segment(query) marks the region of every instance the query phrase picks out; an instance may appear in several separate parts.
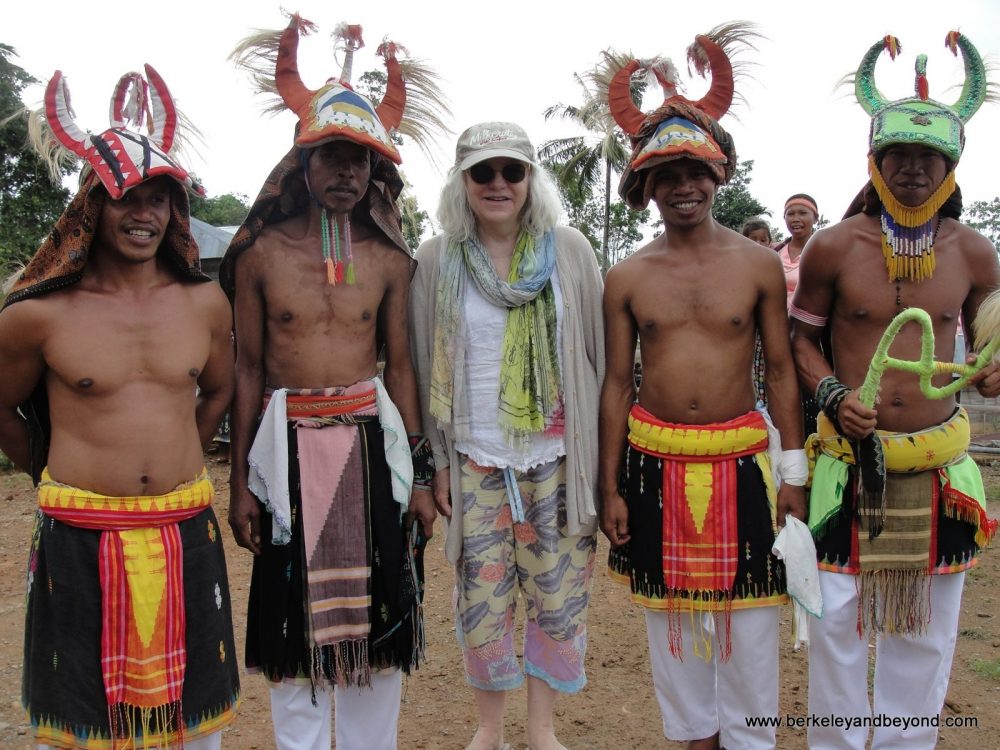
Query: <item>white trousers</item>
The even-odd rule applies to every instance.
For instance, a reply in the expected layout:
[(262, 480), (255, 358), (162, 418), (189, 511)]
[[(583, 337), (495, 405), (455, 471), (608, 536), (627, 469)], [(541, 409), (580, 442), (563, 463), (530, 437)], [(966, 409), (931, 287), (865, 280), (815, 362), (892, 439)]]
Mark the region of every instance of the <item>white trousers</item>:
[[(731, 617), (731, 656), (725, 663), (717, 660), (717, 643), (710, 662), (694, 655), (691, 616), (681, 612), (681, 624), (684, 653), (683, 661), (674, 657), (669, 651), (667, 615), (661, 611), (645, 610), (651, 665), (655, 691), (663, 719), (664, 735), (671, 740), (686, 741), (710, 737), (719, 732), (721, 746), (736, 750), (773, 750), (776, 745), (776, 727), (748, 726), (747, 717), (778, 717), (778, 644), (779, 606), (733, 610)], [(701, 614), (701, 627), (710, 632), (721, 631), (723, 619), (721, 614)]]
[(331, 750), (331, 720), (335, 714), (336, 750), (397, 750), (397, 729), (402, 688), (401, 673), (399, 669), (372, 672), (372, 688), (334, 687), (332, 699), (330, 691), (318, 689), (315, 694), (317, 705), (313, 705), (311, 686), (283, 683), (274, 684), (270, 689), (271, 709), (277, 750)]
[[(194, 740), (185, 740), (184, 745), (185, 750), (221, 750), (222, 744), (222, 732), (218, 731)], [(43, 744), (38, 744), (38, 750), (54, 750), (51, 746)]]
[[(820, 571), (819, 578), (824, 606), (823, 619), (810, 618), (808, 711), (811, 717), (840, 717), (862, 722), (873, 716), (872, 750), (932, 750), (936, 745), (938, 729), (926, 723), (940, 714), (945, 699), (956, 641), (964, 577), (964, 573), (930, 576), (931, 617), (926, 633), (920, 637), (875, 634), (874, 715), (867, 690), (870, 633), (857, 637), (858, 597), (856, 576)], [(869, 726), (820, 727), (809, 725), (808, 743), (811, 750), (865, 750)], [(877, 726), (882, 717), (910, 717), (919, 723), (907, 728)]]

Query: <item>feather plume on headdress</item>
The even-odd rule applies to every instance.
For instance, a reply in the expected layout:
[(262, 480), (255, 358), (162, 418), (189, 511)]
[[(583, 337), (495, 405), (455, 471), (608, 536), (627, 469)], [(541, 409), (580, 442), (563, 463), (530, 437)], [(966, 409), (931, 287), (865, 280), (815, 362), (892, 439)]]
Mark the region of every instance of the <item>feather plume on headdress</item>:
[[(745, 21), (736, 21), (725, 24), (721, 24), (711, 30), (705, 35), (719, 46), (729, 58), (733, 73), (734, 86), (733, 101), (747, 104), (746, 100), (740, 90), (739, 83), (752, 79), (752, 71), (758, 64), (752, 60), (741, 59), (741, 54), (747, 50), (758, 51), (757, 42), (765, 38), (757, 31), (758, 25)], [(698, 75), (704, 79), (710, 71), (711, 67), (709, 58), (705, 50), (697, 41), (687, 47), (686, 53), (689, 75)]]
[[(246, 72), (249, 76), (255, 93), (264, 96), (263, 113), (273, 115), (288, 109), (278, 92), (275, 77), (281, 39), (287, 28), (269, 30), (258, 29), (238, 43), (227, 59), (233, 62), (236, 67)], [(295, 14), (284, 13), (290, 22), (297, 24), (300, 36), (307, 36), (315, 32), (317, 28), (316, 24)]]
[(44, 105), (34, 110), (27, 111), (27, 132), (29, 144), (46, 167), (51, 182), (56, 185), (61, 185), (63, 177), (65, 171), (75, 169), (79, 162), (78, 157), (57, 139), (46, 117)]

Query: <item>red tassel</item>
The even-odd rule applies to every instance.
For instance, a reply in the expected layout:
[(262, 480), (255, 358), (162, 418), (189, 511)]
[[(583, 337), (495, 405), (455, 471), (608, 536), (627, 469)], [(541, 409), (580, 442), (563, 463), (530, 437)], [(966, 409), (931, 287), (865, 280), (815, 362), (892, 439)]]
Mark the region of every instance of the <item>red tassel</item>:
[(923, 75), (919, 75), (917, 78), (917, 92), (920, 99), (926, 101), (929, 96), (929, 88), (927, 78)]

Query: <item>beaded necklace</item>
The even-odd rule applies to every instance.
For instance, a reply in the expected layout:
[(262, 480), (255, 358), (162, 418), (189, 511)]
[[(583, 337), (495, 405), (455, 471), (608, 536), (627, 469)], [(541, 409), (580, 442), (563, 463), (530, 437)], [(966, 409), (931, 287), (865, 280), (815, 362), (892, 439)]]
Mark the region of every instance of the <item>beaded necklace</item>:
[(907, 279), (919, 282), (932, 276), (935, 269), (934, 245), (939, 225), (938, 212), (952, 194), (956, 187), (954, 170), (950, 171), (941, 184), (922, 205), (914, 207), (905, 206), (896, 199), (880, 174), (872, 156), (869, 156), (869, 171), (872, 184), (882, 203), (881, 214), (882, 249), (890, 281)]
[(335, 217), (331, 220), (326, 209), (321, 208), (321, 220), (322, 252), (327, 274), (327, 284), (334, 285), (345, 283), (351, 285), (356, 283), (352, 249), (350, 223), (349, 218), (344, 220), (343, 234), (342, 238), (339, 223)]

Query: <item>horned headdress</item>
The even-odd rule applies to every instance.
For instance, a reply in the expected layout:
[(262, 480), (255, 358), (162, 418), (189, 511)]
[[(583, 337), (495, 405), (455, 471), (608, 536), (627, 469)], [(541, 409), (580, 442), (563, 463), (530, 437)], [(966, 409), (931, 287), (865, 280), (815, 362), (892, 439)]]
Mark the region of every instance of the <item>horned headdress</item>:
[[(881, 203), (882, 247), (890, 282), (905, 279), (919, 281), (932, 277), (936, 264), (934, 250), (938, 214), (957, 190), (954, 168), (961, 157), (965, 142), (965, 125), (986, 100), (997, 98), (990, 90), (986, 68), (977, 50), (965, 36), (955, 30), (946, 34), (945, 45), (956, 57), (961, 50), (964, 63), (965, 82), (959, 98), (952, 106), (930, 98), (927, 74), (927, 55), (917, 55), (915, 66), (915, 95), (890, 102), (881, 92), (874, 81), (875, 66), (883, 50), (894, 60), (903, 47), (895, 36), (887, 35), (869, 48), (854, 76), (855, 94), (860, 104), (872, 118), (869, 139), (869, 172), (871, 184)], [(878, 154), (892, 145), (917, 145), (929, 147), (943, 154), (950, 167), (944, 179), (931, 196), (919, 206), (905, 205), (897, 200), (880, 174)]]
[(112, 95), (110, 109), (110, 128), (97, 135), (85, 132), (77, 125), (71, 105), (68, 85), (62, 72), (57, 70), (49, 82), (45, 92), (44, 115), (48, 131), (36, 120), (31, 127), (37, 150), (53, 165), (66, 160), (56, 144), (84, 160), (94, 172), (113, 199), (119, 199), (130, 188), (154, 177), (165, 175), (174, 179), (189, 190), (204, 195), (204, 190), (198, 181), (169, 154), (177, 142), (179, 115), (164, 80), (151, 65), (145, 64), (146, 78), (136, 72), (128, 72), (120, 78)]
[(338, 138), (354, 141), (400, 164), (401, 158), (392, 137), (394, 132), (410, 137), (426, 151), (433, 136), (448, 132), (439, 114), (448, 112), (433, 72), (421, 61), (399, 58), (408, 51), (401, 45), (385, 39), (375, 51), (385, 62), (387, 80), (386, 91), (378, 106), (351, 86), (354, 53), (364, 46), (361, 25), (338, 24), (332, 35), (336, 50), (344, 55), (340, 76), (331, 78), (319, 89), (314, 90), (305, 85), (298, 70), (298, 46), (300, 37), (313, 32), (317, 26), (294, 13), (287, 28), (279, 32), (262, 31), (242, 41), (230, 56), (236, 64), (250, 72), (260, 93), (280, 95), (280, 101), (270, 103), (265, 109), (275, 111), (288, 107), (297, 117), (300, 123), (294, 144), (307, 149)]
[(870, 137), (871, 152), (876, 152), (889, 145), (900, 143), (914, 143), (929, 146), (943, 152), (951, 162), (959, 162), (964, 146), (964, 127), (987, 98), (988, 86), (986, 71), (982, 58), (968, 38), (954, 30), (946, 35), (945, 45), (956, 57), (961, 49), (964, 63), (965, 81), (959, 97), (952, 106), (930, 99), (927, 75), (927, 55), (919, 54), (915, 64), (915, 96), (892, 101), (888, 100), (877, 87), (874, 74), (877, 61), (883, 50), (894, 60), (903, 48), (896, 37), (888, 35), (873, 45), (864, 56), (855, 76), (855, 92), (859, 103), (872, 118)]
[[(732, 139), (717, 121), (728, 112), (734, 98), (736, 77), (743, 65), (733, 63), (732, 56), (741, 47), (750, 46), (757, 35), (751, 24), (731, 23), (716, 28), (705, 35), (698, 35), (687, 51), (689, 66), (701, 75), (711, 72), (711, 89), (701, 98), (694, 101), (679, 93), (679, 77), (670, 60), (658, 57), (648, 60), (630, 59), (622, 66), (611, 54), (605, 53), (608, 106), (615, 120), (632, 140), (633, 150), (629, 165), (621, 179), (619, 193), (632, 208), (640, 209), (647, 206), (650, 196), (646, 170), (668, 161), (681, 158), (690, 158), (706, 162), (719, 184), (727, 183), (735, 170), (737, 156)], [(641, 73), (649, 75), (658, 83), (664, 93), (664, 101), (657, 109), (647, 114), (634, 103), (631, 92), (633, 76)]]
[[(440, 116), (449, 112), (438, 87), (436, 75), (422, 62), (398, 57), (406, 48), (386, 40), (376, 50), (386, 63), (387, 87), (378, 106), (351, 86), (354, 53), (364, 46), (361, 26), (341, 24), (333, 31), (335, 50), (343, 54), (342, 72), (318, 89), (309, 89), (297, 70), (299, 37), (315, 30), (316, 25), (294, 14), (285, 30), (260, 31), (240, 42), (230, 57), (236, 65), (250, 72), (258, 92), (272, 96), (265, 111), (292, 110), (298, 119), (294, 147), (271, 172), (242, 227), (236, 233), (220, 269), (220, 282), (231, 296), (235, 287), (234, 265), (238, 256), (254, 243), (265, 226), (283, 221), (305, 211), (310, 202), (323, 205), (311, 192), (307, 179), (308, 150), (338, 138), (356, 143), (385, 158), (372, 159), (368, 190), (351, 213), (362, 211), (396, 248), (411, 253), (401, 229), (401, 217), (398, 199), (404, 184), (394, 165), (402, 162), (393, 136), (397, 133), (412, 138), (427, 154), (434, 136), (448, 132)], [(355, 283), (350, 224), (322, 209), (320, 213), (323, 257), (329, 284)]]
[(31, 144), (48, 167), (54, 182), (62, 181), (62, 170), (78, 157), (85, 161), (77, 193), (14, 284), (3, 305), (72, 285), (82, 278), (107, 198), (118, 200), (132, 187), (161, 176), (169, 177), (171, 189), (170, 219), (157, 253), (180, 277), (198, 281), (209, 280), (200, 270), (199, 249), (190, 232), (189, 191), (205, 195), (200, 182), (176, 161), (175, 154), (188, 135), (197, 133), (176, 107), (161, 76), (147, 63), (145, 73), (129, 72), (121, 77), (114, 88), (110, 106), (110, 128), (98, 134), (86, 132), (76, 124), (67, 83), (61, 71), (57, 71), (47, 85), (43, 107), (29, 114), (28, 127)]

